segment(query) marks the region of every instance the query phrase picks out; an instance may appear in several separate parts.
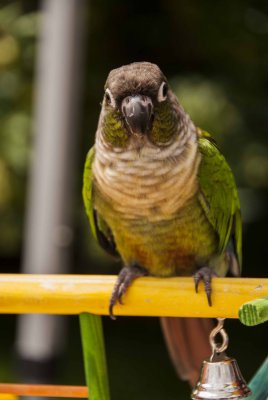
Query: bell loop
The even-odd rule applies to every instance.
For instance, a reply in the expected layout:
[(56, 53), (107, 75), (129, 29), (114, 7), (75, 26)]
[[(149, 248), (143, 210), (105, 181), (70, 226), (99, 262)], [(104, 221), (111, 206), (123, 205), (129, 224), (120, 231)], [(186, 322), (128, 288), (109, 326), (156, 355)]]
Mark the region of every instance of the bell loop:
[[(228, 346), (229, 340), (228, 336), (226, 332), (223, 328), (224, 324), (224, 318), (218, 318), (218, 323), (216, 327), (211, 331), (209, 338), (210, 343), (212, 350), (211, 361), (215, 355), (216, 354), (224, 353)], [(222, 338), (222, 342), (221, 344), (216, 342), (216, 337), (219, 333), (220, 334)]]

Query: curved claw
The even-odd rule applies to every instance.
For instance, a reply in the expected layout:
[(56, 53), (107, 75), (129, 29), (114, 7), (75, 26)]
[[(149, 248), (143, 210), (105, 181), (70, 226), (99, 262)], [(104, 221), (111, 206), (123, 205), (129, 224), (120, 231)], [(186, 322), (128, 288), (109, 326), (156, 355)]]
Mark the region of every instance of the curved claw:
[(137, 266), (126, 266), (121, 270), (119, 274), (110, 299), (109, 310), (109, 314), (111, 319), (115, 320), (116, 318), (113, 313), (113, 308), (116, 304), (118, 301), (121, 305), (125, 304), (123, 302), (123, 297), (129, 287), (133, 281), (135, 279), (138, 277), (147, 275), (147, 271), (142, 268)]
[(115, 304), (112, 304), (110, 301), (109, 310), (109, 316), (112, 320), (116, 320), (116, 318), (113, 313), (113, 308)]
[(196, 275), (194, 275), (195, 290), (196, 293), (198, 293), (199, 280), (196, 278)]
[(204, 268), (201, 268), (194, 274), (195, 292), (198, 293), (198, 287), (201, 280), (204, 282), (205, 291), (207, 296), (207, 299), (209, 306), (212, 306), (211, 296), (212, 290), (211, 285), (212, 277), (217, 275), (211, 268), (207, 267), (202, 267)]
[(125, 286), (123, 285), (125, 284), (121, 284), (118, 291), (118, 302), (122, 305), (124, 305), (123, 298), (124, 295), (126, 291), (127, 287)]

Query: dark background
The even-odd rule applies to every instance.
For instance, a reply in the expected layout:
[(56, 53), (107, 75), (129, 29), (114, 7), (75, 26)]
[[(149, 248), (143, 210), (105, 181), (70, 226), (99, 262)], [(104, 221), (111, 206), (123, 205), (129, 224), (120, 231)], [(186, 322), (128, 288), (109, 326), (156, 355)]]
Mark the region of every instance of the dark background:
[[(266, 1), (239, 0), (222, 2), (189, 0), (179, 1), (163, 1), (92, 0), (88, 6), (83, 92), (80, 126), (74, 134), (79, 136), (79, 159), (76, 172), (76, 199), (73, 212), (75, 229), (73, 248), (73, 272), (86, 273), (117, 273), (119, 266), (112, 263), (91, 240), (80, 194), (83, 163), (87, 150), (93, 142), (104, 84), (109, 70), (133, 61), (150, 61), (158, 64), (170, 81), (181, 102), (197, 124), (213, 134), (233, 169), (239, 189), (244, 223), (243, 252), (243, 276), (267, 277), (266, 253), (267, 247), (268, 145), (268, 5)], [(32, 121), (35, 54), (38, 43), (37, 39), (40, 14), (38, 1), (0, 1), (0, 256), (1, 272), (18, 272), (20, 268), (27, 185), (32, 153)], [(157, 318), (119, 318), (115, 323), (104, 317), (108, 363), (113, 399), (186, 399), (190, 397), (187, 385), (178, 381), (168, 360)], [(265, 325), (253, 328), (245, 328), (237, 321), (227, 321), (227, 327), (230, 337), (229, 354), (236, 357), (246, 378), (250, 379), (267, 353), (267, 329)], [(60, 362), (58, 382), (84, 383), (78, 324), (76, 317), (69, 317), (68, 341), (66, 351)], [(13, 343), (15, 332), (15, 316), (2, 316), (0, 335), (0, 381), (14, 380)]]

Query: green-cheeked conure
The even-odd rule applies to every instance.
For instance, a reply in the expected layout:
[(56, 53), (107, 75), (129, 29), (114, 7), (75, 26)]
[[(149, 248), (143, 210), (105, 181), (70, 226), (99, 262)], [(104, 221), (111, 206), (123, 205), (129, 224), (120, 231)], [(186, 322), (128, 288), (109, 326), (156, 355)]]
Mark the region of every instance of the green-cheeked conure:
[[(93, 234), (103, 248), (109, 253), (120, 257), (123, 264), (110, 300), (110, 314), (113, 315), (113, 307), (122, 297), (135, 278), (147, 275), (164, 277), (193, 275), (197, 292), (199, 280), (203, 280), (209, 304), (211, 304), (211, 279), (212, 275), (225, 276), (228, 271), (237, 277), (241, 272), (241, 226), (240, 207), (237, 190), (232, 171), (214, 141), (208, 133), (197, 128), (180, 104), (158, 66), (147, 62), (136, 62), (111, 71), (105, 85), (105, 91), (94, 145), (87, 155), (84, 172), (83, 199)], [(180, 376), (194, 385), (197, 379), (202, 359), (210, 354), (208, 337), (211, 327), (210, 320), (183, 318), (162, 318), (162, 325), (172, 360)]]

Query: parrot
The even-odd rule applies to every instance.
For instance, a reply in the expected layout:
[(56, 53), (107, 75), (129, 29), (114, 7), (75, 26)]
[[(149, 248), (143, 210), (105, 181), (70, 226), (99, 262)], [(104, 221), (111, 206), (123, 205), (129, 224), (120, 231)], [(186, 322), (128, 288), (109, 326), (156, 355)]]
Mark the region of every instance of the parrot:
[[(113, 317), (113, 308), (118, 302), (123, 304), (123, 297), (129, 287), (136, 278), (149, 275), (158, 277), (193, 276), (193, 287), (197, 293), (199, 282), (203, 281), (208, 302), (211, 306), (211, 282), (213, 276), (224, 276), (228, 273), (234, 276), (240, 276), (242, 259), (242, 227), (240, 205), (235, 179), (230, 167), (211, 135), (195, 125), (176, 97), (165, 76), (157, 65), (149, 62), (136, 62), (111, 70), (104, 88), (104, 93), (94, 145), (87, 154), (83, 178), (83, 201), (93, 235), (105, 252), (122, 260), (122, 268), (118, 275), (110, 300), (109, 313)], [(170, 356), (179, 376), (193, 386), (197, 380), (203, 358), (210, 354), (208, 337), (212, 327), (210, 319), (162, 317), (162, 327)]]

